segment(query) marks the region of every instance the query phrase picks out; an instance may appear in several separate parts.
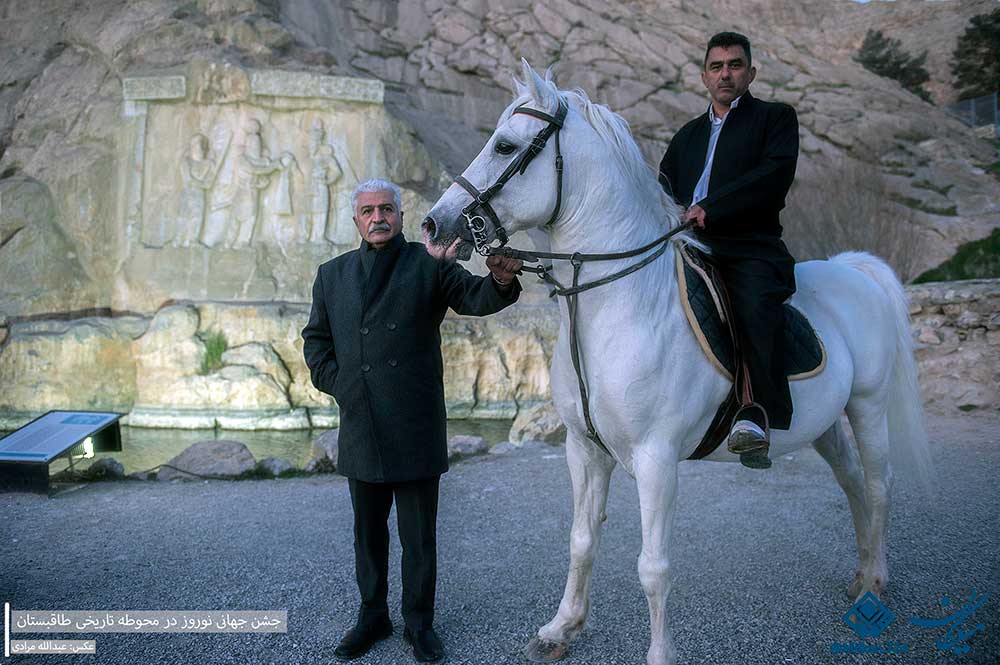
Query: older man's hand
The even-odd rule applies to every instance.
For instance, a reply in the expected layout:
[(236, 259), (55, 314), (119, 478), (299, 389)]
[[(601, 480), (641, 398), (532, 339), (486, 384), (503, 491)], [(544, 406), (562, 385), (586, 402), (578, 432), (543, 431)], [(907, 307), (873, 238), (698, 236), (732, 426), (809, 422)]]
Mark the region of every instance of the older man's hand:
[(497, 284), (504, 289), (509, 289), (515, 276), (520, 273), (523, 263), (521, 260), (497, 256), (491, 256), (486, 259), (486, 264)]

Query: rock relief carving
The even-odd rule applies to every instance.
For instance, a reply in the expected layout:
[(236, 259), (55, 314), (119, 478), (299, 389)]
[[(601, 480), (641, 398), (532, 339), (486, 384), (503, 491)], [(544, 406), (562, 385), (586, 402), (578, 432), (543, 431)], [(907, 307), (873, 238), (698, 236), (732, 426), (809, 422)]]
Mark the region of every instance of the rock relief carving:
[(311, 243), (324, 242), (330, 213), (330, 187), (340, 179), (343, 174), (343, 170), (336, 156), (333, 146), (326, 142), (326, 132), (321, 120), (317, 117), (309, 130), (309, 142), (312, 167), (310, 172), (309, 201), (306, 235), (305, 240)]
[(188, 247), (200, 240), (205, 220), (208, 196), (224, 159), (229, 143), (229, 132), (219, 124), (213, 133), (216, 138), (214, 149), (208, 138), (199, 132), (190, 139), (188, 155), (181, 160), (182, 188), (180, 199), (180, 210), (174, 244), (183, 247)]

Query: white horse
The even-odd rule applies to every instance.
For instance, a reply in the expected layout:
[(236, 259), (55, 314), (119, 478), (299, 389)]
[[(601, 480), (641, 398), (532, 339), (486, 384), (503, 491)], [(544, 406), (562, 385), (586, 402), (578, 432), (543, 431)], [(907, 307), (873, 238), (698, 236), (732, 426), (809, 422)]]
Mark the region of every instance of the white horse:
[[(588, 613), (590, 577), (601, 531), (612, 470), (617, 462), (637, 481), (643, 538), (637, 571), (648, 602), (651, 629), (648, 665), (675, 663), (676, 653), (668, 627), (666, 604), (671, 585), (670, 553), (679, 463), (693, 452), (732, 385), (706, 359), (681, 309), (672, 249), (640, 270), (578, 296), (578, 334), (582, 373), (589, 391), (592, 420), (611, 456), (588, 439), (568, 333), (569, 313), (565, 299), (560, 299), (561, 326), (550, 372), (554, 403), (567, 428), (566, 453), (575, 498), (568, 577), (559, 609), (526, 648), (529, 659), (542, 661), (560, 658), (583, 627)], [(790, 383), (795, 410), (789, 431), (772, 431), (771, 451), (776, 458), (810, 443), (831, 467), (850, 504), (860, 561), (847, 594), (882, 593), (888, 581), (885, 542), (894, 464), (905, 463), (927, 480), (931, 472), (909, 326), (906, 294), (889, 266), (872, 255), (853, 252), (796, 265), (797, 291), (790, 302), (807, 316), (827, 349), (827, 367), (815, 377)], [(562, 91), (523, 62), (524, 83), (515, 80), (518, 96), (500, 117), (494, 134), (462, 176), (481, 192), (492, 184), (547, 122), (515, 109), (521, 106), (555, 115), (562, 101), (569, 109), (559, 135), (565, 166), (559, 213), (547, 224), (558, 201), (554, 142), (550, 140), (522, 175), (517, 173), (490, 202), (508, 234), (522, 229), (555, 252), (610, 253), (641, 247), (678, 225), (677, 206), (666, 200), (621, 117), (576, 91)], [(465, 186), (451, 185), (422, 224), (426, 248), (438, 259), (453, 259), (472, 239), (462, 212), (473, 201)], [(602, 278), (635, 263), (639, 258), (583, 264), (581, 282)], [(571, 282), (571, 266), (557, 261), (553, 272), (562, 285)], [(738, 462), (724, 444), (706, 459)], [(845, 410), (856, 440), (855, 447), (840, 423)]]

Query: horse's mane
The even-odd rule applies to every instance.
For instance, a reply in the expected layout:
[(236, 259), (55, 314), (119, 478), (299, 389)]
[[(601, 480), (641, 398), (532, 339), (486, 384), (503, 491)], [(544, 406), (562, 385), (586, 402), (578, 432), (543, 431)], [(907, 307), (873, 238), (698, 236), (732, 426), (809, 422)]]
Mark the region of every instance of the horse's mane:
[[(642, 206), (654, 211), (663, 211), (661, 216), (668, 229), (678, 226), (680, 222), (678, 206), (662, 191), (657, 178), (657, 171), (648, 164), (631, 133), (628, 123), (624, 118), (604, 105), (592, 102), (586, 92), (581, 89), (561, 90), (547, 77), (543, 82), (553, 100), (561, 98), (572, 108), (576, 109), (594, 130), (607, 146), (610, 154), (614, 157), (623, 175), (633, 186)], [(532, 96), (519, 86), (519, 97), (507, 108), (498, 121), (499, 125), (509, 119), (512, 112), (518, 105), (532, 100)], [(554, 114), (555, 107), (546, 111)]]

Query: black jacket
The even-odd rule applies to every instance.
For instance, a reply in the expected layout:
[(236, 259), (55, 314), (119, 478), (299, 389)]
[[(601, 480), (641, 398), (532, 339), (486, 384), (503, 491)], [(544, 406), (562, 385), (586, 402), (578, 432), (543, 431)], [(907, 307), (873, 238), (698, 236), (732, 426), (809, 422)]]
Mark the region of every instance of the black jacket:
[(341, 414), (338, 471), (345, 476), (368, 482), (402, 482), (435, 476), (447, 472), (446, 425), (440, 326), (449, 306), (460, 314), (483, 315), (495, 313), (516, 301), (521, 289), (517, 281), (509, 298), (500, 294), (489, 276), (474, 276), (457, 264), (435, 261), (419, 243), (407, 243), (401, 233), (378, 252), (367, 279), (360, 253), (370, 251), (366, 243), (319, 266), (314, 286), (310, 320), (303, 330), (304, 354), (315, 388), (336, 398)]
[[(710, 177), (707, 197), (697, 204), (706, 211), (706, 229), (700, 233), (709, 243), (713, 237), (730, 237), (754, 234), (781, 235), (779, 212), (785, 205), (785, 197), (793, 181), (798, 155), (798, 125), (795, 110), (787, 104), (757, 100), (747, 90), (736, 108), (729, 111), (718, 140)], [(673, 138), (660, 164), (660, 183), (681, 205), (691, 206), (694, 191), (705, 164), (712, 123), (707, 112), (683, 126)]]

